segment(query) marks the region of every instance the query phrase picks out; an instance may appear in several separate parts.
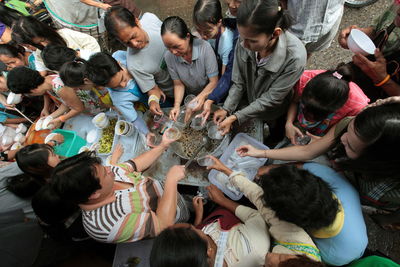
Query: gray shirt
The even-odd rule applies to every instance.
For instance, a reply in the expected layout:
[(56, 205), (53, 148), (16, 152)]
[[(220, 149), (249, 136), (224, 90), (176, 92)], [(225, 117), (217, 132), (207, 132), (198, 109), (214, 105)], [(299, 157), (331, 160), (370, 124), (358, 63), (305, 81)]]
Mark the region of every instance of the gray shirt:
[(158, 18), (158, 17), (151, 13), (145, 13), (140, 20), (141, 27), (145, 30), (149, 38), (149, 42), (146, 47), (140, 50), (128, 47), (127, 53), (128, 51), (127, 60), (127, 67), (135, 79), (143, 93), (146, 93), (152, 89), (157, 85), (163, 90), (166, 95), (173, 98), (173, 84), (168, 72), (164, 59), (164, 56), (167, 50), (165, 47), (161, 38), (161, 27), (162, 23)]
[(265, 121), (269, 120), (273, 120), (282, 115), (287, 111), (292, 93), (292, 88), (303, 73), (306, 63), (307, 58), (304, 46), (300, 40), (292, 34), (288, 32), (283, 32), (280, 36), (275, 49), (268, 60), (259, 67), (257, 64), (255, 52), (246, 49), (238, 42), (235, 49), (235, 55), (232, 78), (233, 83), (229, 91), (229, 95), (224, 103), (223, 108), (232, 114), (236, 110), (242, 98), (247, 98), (248, 105), (234, 113), (238, 119), (239, 124), (250, 118), (259, 118)]
[(172, 80), (179, 80), (184, 84), (187, 93), (196, 95), (201, 92), (204, 87), (208, 84), (210, 78), (218, 75), (218, 66), (215, 53), (210, 44), (202, 39), (194, 38), (192, 50), (192, 63), (189, 63), (181, 57), (173, 55), (170, 51), (166, 51), (165, 60)]

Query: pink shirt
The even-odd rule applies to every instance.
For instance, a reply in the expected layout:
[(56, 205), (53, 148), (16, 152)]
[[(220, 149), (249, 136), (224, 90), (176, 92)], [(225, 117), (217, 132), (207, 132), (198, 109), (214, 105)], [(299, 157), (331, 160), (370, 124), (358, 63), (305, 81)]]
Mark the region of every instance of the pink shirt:
[[(334, 125), (338, 122), (343, 118), (349, 116), (354, 116), (358, 114), (371, 100), (366, 96), (362, 90), (356, 83), (350, 82), (349, 85), (349, 96), (347, 101), (340, 109), (335, 112), (335, 114), (330, 122), (328, 129)], [(308, 82), (317, 75), (321, 73), (326, 72), (326, 70), (305, 70), (299, 80), (294, 87), (294, 92), (297, 98), (301, 96), (305, 87)]]

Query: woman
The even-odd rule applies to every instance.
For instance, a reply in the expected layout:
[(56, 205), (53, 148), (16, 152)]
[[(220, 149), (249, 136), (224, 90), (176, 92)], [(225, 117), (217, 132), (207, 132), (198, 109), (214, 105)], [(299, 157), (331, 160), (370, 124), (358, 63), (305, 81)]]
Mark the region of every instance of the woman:
[[(306, 52), (304, 46), (299, 39), (285, 30), (290, 26), (290, 17), (279, 5), (277, 0), (268, 1), (264, 0), (246, 0), (239, 6), (237, 18), (238, 29), (241, 39), (240, 45), (236, 45), (235, 59), (232, 78), (233, 84), (229, 90), (229, 94), (222, 108), (217, 111), (214, 116), (214, 121), (219, 124), (220, 130), (225, 134), (230, 131), (232, 125), (236, 120), (240, 124), (249, 119), (257, 117), (265, 121), (272, 121), (283, 115), (287, 110), (291, 96), (291, 90), (303, 71), (306, 63)], [(247, 104), (236, 112), (241, 100), (247, 100)], [(228, 116), (228, 112), (233, 114)]]
[(185, 94), (194, 94), (198, 96), (192, 101), (198, 104), (192, 109), (195, 111), (201, 109), (207, 97), (213, 90), (216, 86), (218, 81), (218, 67), (214, 51), (209, 43), (203, 40), (195, 38), (190, 32), (185, 22), (180, 17), (174, 16), (166, 18), (161, 27), (161, 33), (163, 41), (168, 50), (165, 56), (165, 59), (169, 72), (174, 83), (174, 106), (170, 113), (170, 118), (176, 120), (180, 112), (180, 107)]
[(10, 42), (12, 40), (11, 35), (11, 27), (14, 22), (20, 17), (24, 15), (22, 14), (16, 10), (13, 9), (6, 6), (2, 3), (0, 3), (0, 44), (6, 44)]
[[(400, 184), (398, 180), (400, 161), (399, 151), (400, 147), (400, 99), (395, 96), (369, 106), (355, 117), (347, 117), (331, 128), (325, 136), (315, 140), (304, 146), (296, 146), (279, 149), (259, 150), (249, 145), (239, 147), (237, 151), (242, 156), (265, 157), (273, 159), (300, 161), (308, 161), (331, 150), (334, 161), (341, 168), (355, 173), (353, 179), (351, 173), (346, 173), (348, 177), (352, 179), (365, 203), (382, 208), (398, 208), (400, 204)], [(400, 223), (399, 216), (393, 213), (394, 219), (393, 223)], [(263, 174), (266, 170), (265, 167), (259, 171)]]
[(216, 87), (205, 102), (202, 115), (204, 118), (208, 118), (211, 112), (211, 107), (213, 103), (220, 103), (225, 99), (231, 86), (233, 62), (234, 62), (234, 48), (236, 45), (238, 38), (238, 33), (236, 25), (236, 19), (222, 19), (222, 8), (219, 0), (200, 0), (196, 2), (193, 13), (193, 21), (198, 32), (204, 40), (208, 40), (213, 47), (214, 51), (217, 56), (217, 60), (219, 65), (220, 78)]
[(95, 38), (89, 35), (68, 29), (63, 29), (55, 30), (49, 26), (31, 16), (26, 17), (20, 17), (13, 26), (12, 31), (12, 39), (18, 44), (26, 46), (34, 51), (36, 71), (40, 71), (41, 75), (46, 75), (48, 70), (44, 64), (40, 53), (44, 47), (50, 44), (67, 46), (73, 49), (83, 49), (95, 52), (100, 52), (100, 47)]

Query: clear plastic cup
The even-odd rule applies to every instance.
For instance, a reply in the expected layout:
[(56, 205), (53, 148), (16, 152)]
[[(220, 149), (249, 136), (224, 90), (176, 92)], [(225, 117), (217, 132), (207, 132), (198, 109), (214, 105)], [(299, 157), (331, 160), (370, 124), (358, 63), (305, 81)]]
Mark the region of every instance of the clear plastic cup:
[(197, 107), (198, 103), (198, 101), (194, 101), (194, 99), (197, 97), (194, 95), (187, 95), (184, 100), (184, 105), (189, 109), (193, 109)]
[(151, 145), (156, 146), (160, 145), (162, 140), (162, 136), (158, 134), (155, 134), (151, 136), (150, 139), (150, 141), (149, 139)]
[(218, 126), (216, 125), (211, 126), (208, 130), (208, 134), (209, 138), (214, 139), (220, 140), (221, 139), (225, 136), (222, 135), (222, 131), (218, 130)]
[(197, 159), (197, 163), (201, 166), (207, 167), (208, 166), (212, 166), (214, 163), (214, 161), (210, 158), (208, 156), (205, 156), (201, 157)]
[(204, 128), (206, 126), (203, 123), (203, 118), (201, 117), (194, 117), (192, 120), (190, 125), (193, 129), (198, 131)]
[(171, 127), (167, 130), (165, 134), (168, 139), (177, 140), (181, 137), (181, 132), (177, 127), (173, 126)]

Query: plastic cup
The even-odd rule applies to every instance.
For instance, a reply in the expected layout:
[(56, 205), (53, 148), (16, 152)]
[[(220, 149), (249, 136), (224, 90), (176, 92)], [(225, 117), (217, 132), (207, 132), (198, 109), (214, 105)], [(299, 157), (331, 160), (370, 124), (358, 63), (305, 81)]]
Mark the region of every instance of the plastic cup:
[(27, 127), (22, 123), (20, 123), (16, 129), (16, 133), (25, 133), (27, 131)]
[(156, 146), (160, 145), (162, 140), (162, 136), (158, 134), (155, 134), (151, 136), (150, 139), (150, 143), (151, 145)]
[(198, 131), (204, 128), (206, 126), (203, 123), (203, 118), (201, 117), (194, 117), (192, 120), (190, 125), (191, 127), (192, 128)]
[(92, 122), (97, 128), (102, 129), (106, 128), (109, 124), (110, 122), (108, 116), (104, 113), (103, 112), (98, 114), (92, 119)]
[(167, 130), (165, 134), (168, 139), (177, 140), (181, 137), (181, 132), (177, 127), (173, 126), (171, 127)]
[(205, 157), (201, 157), (197, 159), (197, 163), (201, 166), (208, 167), (208, 166), (212, 166), (214, 163), (214, 161), (210, 158), (207, 156), (203, 156)]
[(209, 138), (219, 140), (223, 138), (225, 136), (223, 136), (221, 131), (219, 129), (218, 131), (218, 126), (216, 125), (212, 126), (208, 129), (208, 134)]

